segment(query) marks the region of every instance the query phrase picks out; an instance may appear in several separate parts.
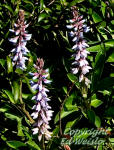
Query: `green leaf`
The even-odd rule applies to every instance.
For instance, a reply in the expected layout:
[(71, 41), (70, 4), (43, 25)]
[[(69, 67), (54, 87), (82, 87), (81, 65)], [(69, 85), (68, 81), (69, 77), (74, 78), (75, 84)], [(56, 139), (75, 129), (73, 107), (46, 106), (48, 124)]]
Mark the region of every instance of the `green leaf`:
[(44, 6), (44, 0), (40, 0), (40, 11), (44, 8), (45, 4)]
[(23, 72), (20, 68), (16, 68), (15, 72), (20, 75), (24, 73)]
[(76, 105), (77, 104), (71, 104), (73, 103), (73, 99), (76, 97), (76, 93), (72, 93), (72, 95), (67, 98), (65, 102), (65, 104), (64, 104), (68, 111), (69, 110), (78, 109)]
[[(75, 120), (67, 122), (65, 129), (70, 128), (75, 124), (76, 121), (77, 123), (77, 119), (75, 119)], [(65, 132), (67, 132), (66, 129)]]
[(106, 47), (112, 47), (113, 49), (114, 45), (114, 39), (109, 39), (111, 40), (105, 40), (104, 43)]
[(42, 28), (47, 29), (51, 27), (51, 25), (44, 25), (46, 26), (42, 26)]
[(111, 24), (114, 25), (114, 20), (113, 21), (112, 19)]
[(11, 4), (12, 2), (14, 4), (16, 0), (11, 0)]
[(114, 146), (114, 138), (109, 138), (110, 143)]
[(97, 150), (103, 150), (103, 144), (102, 144), (98, 145), (98, 146)]
[(105, 60), (105, 53), (101, 51), (99, 52), (98, 52), (97, 56), (96, 54), (95, 63), (94, 70), (92, 80), (92, 89), (93, 91), (97, 89), (98, 87), (99, 82), (103, 71)]
[(10, 113), (5, 113), (5, 116), (10, 119), (12, 120), (16, 120), (18, 122), (20, 119), (20, 117)]
[(92, 14), (93, 21), (96, 23), (103, 21), (102, 20), (102, 19), (99, 15), (99, 14), (94, 11)]
[(27, 72), (31, 71), (31, 69), (33, 66), (33, 57), (34, 56), (30, 55), (28, 60), (27, 71)]
[(102, 0), (101, 5), (101, 9), (103, 16), (104, 17), (105, 17), (106, 5), (107, 7), (106, 2), (105, 4)]
[(7, 62), (7, 70), (8, 74), (12, 72), (13, 72), (13, 67), (11, 59), (8, 55), (6, 58)]
[(24, 3), (29, 4), (33, 7), (34, 7), (34, 5), (31, 1), (27, 0), (23, 0), (23, 2), (26, 2)]
[(15, 103), (15, 101), (12, 93), (8, 90), (3, 90), (4, 92), (12, 103)]
[(5, 69), (5, 60), (4, 59), (0, 59), (0, 63), (3, 68)]
[(80, 3), (86, 0), (71, 0), (73, 1), (69, 3), (69, 7), (75, 6), (77, 3)]
[(28, 94), (22, 93), (22, 98), (24, 99), (28, 99), (31, 95), (32, 94)]
[(15, 141), (8, 141), (6, 142), (9, 147), (16, 149), (20, 147), (26, 146), (27, 145), (22, 142), (18, 141), (13, 140)]
[(37, 150), (41, 150), (39, 146), (38, 147), (38, 143), (37, 145), (34, 141), (31, 140), (27, 142), (28, 145), (34, 150), (34, 149)]
[(5, 116), (10, 119), (12, 120), (16, 120), (17, 122), (17, 128), (18, 132), (17, 135), (20, 136), (24, 136), (22, 122), (22, 118), (19, 116), (9, 113), (5, 113)]
[(49, 16), (45, 13), (41, 13), (38, 18), (38, 22), (40, 22)]
[(91, 101), (91, 106), (92, 106), (96, 108), (102, 104), (103, 102), (101, 100), (95, 99)]
[(13, 81), (13, 91), (15, 102), (16, 104), (18, 102), (20, 94), (20, 87), (18, 81)]
[(107, 62), (111, 62), (114, 63), (114, 51), (109, 57), (107, 61)]
[(68, 35), (64, 35), (64, 32), (61, 31), (59, 32), (65, 42), (66, 40), (67, 44), (68, 42), (69, 44)]
[(112, 73), (111, 72), (110, 77), (114, 77), (114, 73)]
[(70, 131), (72, 127), (73, 129), (73, 125), (74, 126), (80, 121), (81, 117), (82, 116), (78, 116), (77, 118), (72, 121), (67, 122), (64, 133), (68, 133), (69, 131), (69, 129)]
[(102, 91), (98, 91), (98, 92), (103, 94), (103, 96), (107, 96), (106, 95), (110, 96), (111, 92), (112, 91), (104, 90)]
[(95, 121), (95, 112), (92, 110), (88, 110), (87, 112), (88, 118), (90, 121), (90, 122), (94, 123)]
[(100, 44), (94, 46), (92, 46), (86, 49), (90, 52), (97, 52), (101, 50), (102, 50), (102, 49)]
[(95, 116), (95, 124), (97, 128), (100, 128), (101, 126), (101, 121), (99, 117), (97, 116)]
[[(106, 51), (108, 51), (110, 47), (114, 47), (114, 40), (104, 40), (106, 41), (102, 41), (104, 42), (99, 44), (98, 42), (97, 45), (89, 47), (89, 48), (86, 49), (91, 52), (96, 52), (103, 51), (101, 50)], [(105, 46), (105, 49), (104, 48)], [(104, 49), (104, 50), (103, 50), (103, 49)]]
[(0, 108), (0, 112), (4, 112), (3, 113), (8, 111), (9, 109), (10, 111), (10, 106), (8, 105), (6, 105)]
[(52, 12), (51, 9), (47, 8), (45, 8), (43, 9), (47, 12), (45, 13), (51, 13)]
[(67, 76), (71, 82), (76, 82), (77, 81), (77, 77), (74, 75), (70, 73), (68, 73)]
[[(61, 113), (61, 119), (62, 119), (67, 116), (73, 113), (74, 112), (78, 111), (78, 109), (76, 107), (74, 110), (68, 111), (64, 111), (64, 109)], [(58, 113), (55, 118), (54, 123), (56, 124), (59, 120), (59, 113)]]
[(63, 89), (65, 93), (66, 95), (67, 93), (67, 87), (65, 86), (64, 85)]
[(7, 9), (9, 9), (7, 10), (13, 14), (14, 11), (13, 10), (11, 7), (11, 6), (3, 4), (2, 6), (6, 8)]
[(20, 121), (18, 118), (18, 124), (17, 126), (18, 134), (16, 135), (20, 136), (24, 136), (22, 124), (22, 118), (20, 118)]

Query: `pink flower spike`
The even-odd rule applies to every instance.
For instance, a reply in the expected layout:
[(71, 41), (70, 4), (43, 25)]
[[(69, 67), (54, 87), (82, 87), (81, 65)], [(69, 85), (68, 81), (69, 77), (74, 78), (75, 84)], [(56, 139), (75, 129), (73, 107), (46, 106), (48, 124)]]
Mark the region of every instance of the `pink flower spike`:
[(86, 60), (87, 56), (87, 54), (88, 54), (90, 53), (86, 50), (87, 46), (88, 48), (89, 46), (86, 41), (84, 36), (84, 32), (87, 32), (91, 29), (85, 24), (83, 23), (87, 20), (83, 19), (83, 16), (80, 16), (78, 10), (76, 6), (72, 6), (74, 7), (71, 7), (73, 16), (73, 19), (70, 20), (70, 24), (66, 26), (70, 29), (74, 28), (72, 29), (74, 30), (70, 31), (70, 36), (73, 37), (72, 41), (76, 44), (71, 48), (74, 50), (76, 50), (75, 54), (71, 55), (73, 56), (75, 60), (72, 64), (72, 65), (76, 66), (72, 68), (72, 72), (73, 74), (77, 74), (78, 72), (81, 73), (79, 77), (79, 82), (85, 81), (85, 85), (89, 84), (90, 82), (86, 80), (83, 79), (87, 78), (85, 76), (85, 74), (89, 72), (90, 69), (93, 69), (89, 66), (88, 65), (88, 61)]
[[(51, 111), (51, 107), (49, 106), (48, 101), (50, 101), (50, 99), (48, 97), (47, 92), (49, 92), (49, 90), (42, 84), (45, 83), (49, 83), (52, 81), (45, 79), (49, 76), (48, 69), (44, 70), (43, 69), (44, 64), (43, 59), (41, 59), (39, 58), (34, 66), (36, 70), (36, 72), (34, 73), (32, 73), (34, 79), (34, 77), (36, 78), (37, 76), (38, 81), (34, 81), (30, 83), (32, 84), (31, 86), (35, 85), (37, 87), (36, 92), (37, 92), (35, 96), (31, 99), (36, 101), (36, 103), (33, 107), (34, 111), (32, 114), (33, 119), (37, 120), (36, 121), (35, 125), (34, 123), (35, 130), (34, 128), (33, 133), (37, 133), (38, 135), (38, 139), (39, 141), (43, 138), (42, 137), (43, 134), (46, 139), (52, 138), (51, 137), (51, 133), (47, 130), (50, 129), (50, 126), (48, 125), (50, 120), (51, 120), (52, 114), (53, 111)], [(37, 130), (36, 128), (38, 128), (38, 132)]]
[[(9, 41), (15, 44), (15, 49), (12, 50), (11, 53), (12, 51), (12, 55), (11, 57), (13, 61), (12, 64), (16, 66), (16, 68), (21, 68), (19, 69), (25, 70), (26, 68), (25, 64), (25, 60), (29, 60), (28, 59), (26, 56), (28, 52), (29, 52), (27, 48), (25, 47), (28, 40), (30, 40), (31, 36), (31, 34), (27, 34), (27, 32), (25, 30), (26, 22), (25, 24), (24, 17), (24, 12), (23, 10), (19, 10), (19, 15), (18, 19), (16, 23), (14, 23), (14, 30), (12, 29), (10, 29), (10, 31), (15, 33), (16, 37), (12, 38), (9, 39)], [(26, 35), (26, 39), (25, 37)]]

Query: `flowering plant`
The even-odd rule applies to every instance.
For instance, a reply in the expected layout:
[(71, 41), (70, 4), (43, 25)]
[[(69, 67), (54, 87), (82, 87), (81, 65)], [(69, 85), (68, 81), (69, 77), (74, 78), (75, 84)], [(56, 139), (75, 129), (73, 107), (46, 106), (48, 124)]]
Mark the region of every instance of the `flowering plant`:
[(76, 149), (97, 150), (113, 150), (113, 119), (114, 115), (113, 110), (113, 85), (114, 81), (113, 66), (113, 48), (114, 44), (113, 35), (113, 27), (114, 23), (113, 18), (113, 4), (112, 0), (88, 0), (90, 1), (82, 0), (50, 0), (39, 0), (22, 0), (14, 0), (8, 1), (4, 0), (0, 2), (0, 82), (1, 80), (0, 89), (0, 150), (12, 149), (21, 150), (25, 149), (30, 150), (72, 150)]

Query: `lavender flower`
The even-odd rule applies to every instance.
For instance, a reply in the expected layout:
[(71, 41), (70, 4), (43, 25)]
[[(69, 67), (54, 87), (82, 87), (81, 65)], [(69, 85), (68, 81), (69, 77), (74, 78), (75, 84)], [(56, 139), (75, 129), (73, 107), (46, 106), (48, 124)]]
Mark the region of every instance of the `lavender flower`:
[(88, 32), (90, 30), (88, 26), (84, 24), (85, 20), (84, 21), (83, 16), (80, 16), (76, 7), (74, 5), (72, 8), (73, 17), (74, 18), (70, 20), (71, 25), (67, 25), (68, 30), (69, 29), (70, 29), (74, 30), (70, 32), (70, 36), (74, 38), (73, 39), (72, 41), (76, 44), (71, 48), (75, 51), (75, 54), (71, 55), (75, 58), (75, 60), (72, 64), (74, 67), (72, 69), (73, 74), (77, 74), (78, 72), (80, 73), (79, 78), (79, 82), (83, 82), (84, 81), (86, 85), (90, 84), (90, 80), (86, 77), (85, 78), (85, 74), (87, 74), (88, 73), (90, 69), (92, 69), (89, 65), (87, 59), (86, 61), (87, 55), (88, 54), (90, 53), (86, 50), (87, 46), (88, 48), (89, 46), (84, 38), (83, 34), (84, 32)]
[(16, 37), (12, 38), (9, 39), (9, 41), (13, 43), (15, 46), (14, 50), (13, 48), (11, 52), (13, 53), (12, 59), (13, 61), (13, 65), (16, 65), (16, 68), (19, 68), (23, 70), (26, 69), (25, 62), (25, 61), (29, 59), (26, 56), (29, 51), (26, 47), (27, 41), (31, 39), (31, 34), (27, 34), (27, 31), (24, 30), (28, 27), (29, 24), (26, 24), (26, 21), (24, 21), (24, 12), (25, 11), (21, 10), (19, 12), (19, 20), (18, 18), (17, 23), (14, 24), (14, 30), (12, 29), (8, 30), (15, 33)]
[(50, 100), (47, 95), (47, 91), (48, 93), (49, 91), (43, 84), (43, 83), (48, 84), (51, 82), (51, 81), (46, 78), (49, 76), (48, 69), (45, 70), (43, 69), (44, 63), (43, 59), (39, 59), (41, 58), (37, 59), (37, 62), (35, 66), (34, 64), (34, 66), (37, 71), (38, 72), (32, 73), (29, 74), (33, 76), (33, 81), (31, 82), (31, 86), (33, 90), (37, 91), (36, 95), (31, 99), (36, 101), (36, 103), (33, 107), (34, 112), (30, 115), (36, 120), (36, 123), (34, 125), (33, 134), (37, 134), (38, 132), (38, 140), (40, 141), (42, 139), (42, 135), (44, 135), (47, 140), (51, 138), (51, 132), (48, 131), (49, 128), (50, 130), (49, 122), (51, 119), (53, 111), (52, 111), (50, 106), (48, 105), (48, 101), (50, 101)]

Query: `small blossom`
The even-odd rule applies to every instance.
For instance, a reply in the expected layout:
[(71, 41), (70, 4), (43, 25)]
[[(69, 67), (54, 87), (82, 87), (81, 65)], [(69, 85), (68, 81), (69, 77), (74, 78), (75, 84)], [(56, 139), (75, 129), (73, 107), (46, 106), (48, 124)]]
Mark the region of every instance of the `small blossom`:
[(90, 69), (92, 69), (89, 65), (88, 61), (86, 60), (87, 56), (87, 54), (88, 54), (90, 53), (86, 50), (87, 46), (88, 48), (89, 46), (84, 38), (84, 32), (87, 32), (91, 29), (84, 24), (86, 20), (82, 18), (84, 17), (82, 16), (80, 16), (76, 7), (74, 5), (72, 8), (73, 17), (74, 18), (69, 20), (70, 24), (71, 25), (67, 25), (68, 30), (69, 29), (72, 29), (71, 33), (70, 31), (70, 36), (73, 37), (74, 46), (71, 48), (76, 51), (75, 54), (71, 55), (73, 56), (75, 60), (72, 64), (72, 65), (76, 66), (72, 68), (72, 72), (73, 74), (77, 74), (78, 72), (80, 73), (79, 78), (79, 82), (83, 82), (84, 81), (86, 85), (90, 84), (90, 80), (89, 79), (85, 77), (85, 74), (89, 72)]
[(33, 99), (31, 100), (35, 100), (36, 102), (36, 103), (33, 107), (32, 109), (35, 111), (30, 115), (36, 120), (36, 124), (35, 122), (34, 127), (33, 130), (32, 128), (33, 134), (38, 134), (38, 140), (41, 141), (43, 134), (48, 141), (51, 137), (51, 135), (52, 133), (47, 130), (50, 129), (49, 122), (51, 119), (53, 112), (51, 109), (51, 108), (47, 102), (47, 101), (51, 101), (50, 100), (47, 95), (47, 91), (48, 93), (49, 91), (43, 84), (43, 83), (46, 84), (50, 83), (51, 81), (46, 78), (49, 76), (48, 69), (45, 70), (43, 69), (44, 63), (43, 59), (39, 59), (41, 58), (37, 59), (37, 63), (35, 64), (34, 65), (34, 66), (37, 71), (38, 72), (32, 73), (28, 73), (33, 76), (33, 80), (36, 79), (38, 80), (36, 81), (37, 82), (33, 81), (32, 82), (30, 81), (32, 89), (38, 92), (37, 93), (37, 94), (31, 98)]
[(9, 31), (14, 32), (16, 36), (17, 37), (11, 38), (8, 40), (13, 43), (14, 45), (15, 43), (15, 48), (12, 50), (11, 51), (13, 56), (12, 57), (13, 62), (12, 62), (14, 66), (15, 64), (16, 68), (19, 68), (23, 70), (26, 69), (25, 63), (28, 58), (26, 56), (29, 51), (26, 47), (26, 44), (28, 40), (30, 40), (32, 35), (31, 34), (27, 34), (26, 30), (25, 32), (26, 27), (27, 27), (29, 26), (25, 24), (27, 23), (24, 21), (24, 12), (25, 11), (21, 10), (19, 12), (19, 20), (18, 18), (17, 23), (14, 24), (14, 31), (13, 29), (9, 29)]

